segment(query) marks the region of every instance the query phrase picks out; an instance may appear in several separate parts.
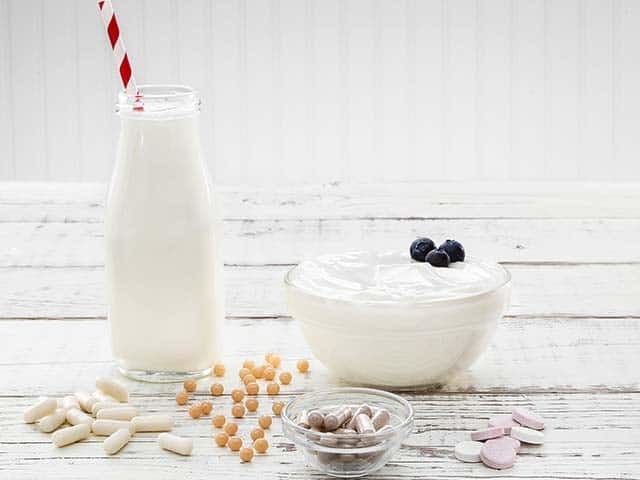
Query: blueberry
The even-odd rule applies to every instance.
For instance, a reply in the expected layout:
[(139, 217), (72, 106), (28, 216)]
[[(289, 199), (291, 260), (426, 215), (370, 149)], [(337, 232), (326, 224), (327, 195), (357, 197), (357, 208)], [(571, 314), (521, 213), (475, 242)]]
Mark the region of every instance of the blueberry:
[(438, 248), (447, 252), (450, 258), (450, 262), (460, 262), (464, 261), (465, 257), (465, 252), (464, 248), (461, 243), (455, 240), (448, 239), (438, 247)]
[(449, 256), (446, 251), (441, 249), (437, 249), (429, 252), (426, 257), (426, 262), (435, 267), (448, 267), (450, 262)]
[(436, 248), (434, 243), (431, 239), (426, 237), (416, 239), (411, 245), (410, 248), (410, 254), (413, 259), (420, 262), (424, 262), (425, 258), (428, 253)]

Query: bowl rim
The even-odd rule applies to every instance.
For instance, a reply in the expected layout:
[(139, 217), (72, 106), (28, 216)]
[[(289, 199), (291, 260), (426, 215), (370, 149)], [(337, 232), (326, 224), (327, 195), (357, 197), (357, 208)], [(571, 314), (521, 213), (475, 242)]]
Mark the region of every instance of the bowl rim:
[[(390, 438), (406, 428), (414, 422), (415, 411), (413, 407), (406, 399), (399, 395), (383, 390), (373, 388), (359, 387), (332, 387), (305, 393), (297, 397), (286, 405), (281, 415), (282, 423), (296, 432), (306, 436), (309, 432), (313, 432), (320, 439), (324, 437), (347, 439), (361, 439), (384, 438)], [(355, 433), (351, 434), (328, 432), (321, 432), (304, 428), (300, 426), (293, 420), (289, 414), (291, 407), (309, 395), (329, 395), (337, 393), (349, 393), (347, 392), (359, 393), (388, 398), (399, 403), (404, 407), (408, 409), (408, 414), (400, 423), (382, 432), (377, 431), (373, 433), (363, 434)]]
[[(317, 294), (311, 291), (302, 288), (294, 283), (292, 276), (295, 270), (300, 267), (302, 262), (295, 265), (288, 270), (284, 277), (284, 282), (287, 288), (313, 298), (348, 305), (387, 307), (410, 306), (420, 306), (453, 304), (465, 300), (471, 300), (493, 294), (511, 283), (512, 279), (510, 271), (499, 262), (480, 260), (475, 257), (469, 256), (468, 258), (500, 269), (503, 275), (503, 280), (490, 288), (479, 292), (470, 293), (448, 298), (405, 301), (343, 299), (330, 296)], [(341, 254), (370, 253), (361, 251), (341, 252)], [(373, 253), (381, 253), (379, 252), (370, 252)], [(318, 258), (322, 255), (313, 258)]]

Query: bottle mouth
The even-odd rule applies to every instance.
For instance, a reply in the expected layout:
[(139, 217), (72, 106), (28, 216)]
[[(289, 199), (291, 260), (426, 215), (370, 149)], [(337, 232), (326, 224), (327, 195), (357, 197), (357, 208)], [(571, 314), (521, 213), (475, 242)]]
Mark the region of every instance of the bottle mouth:
[(199, 112), (201, 103), (198, 91), (190, 87), (182, 85), (158, 84), (160, 85), (139, 85), (137, 92), (132, 93), (124, 91), (119, 92), (116, 110), (120, 115), (135, 116), (167, 116), (184, 115)]

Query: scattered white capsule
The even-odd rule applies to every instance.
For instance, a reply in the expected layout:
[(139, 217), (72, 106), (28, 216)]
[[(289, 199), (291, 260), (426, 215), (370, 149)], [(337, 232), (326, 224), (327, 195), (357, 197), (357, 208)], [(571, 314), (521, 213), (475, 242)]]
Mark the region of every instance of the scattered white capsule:
[(365, 434), (374, 433), (375, 429), (371, 418), (365, 414), (360, 414), (356, 419), (355, 423), (355, 427), (356, 431), (360, 434)]
[(352, 412), (351, 408), (347, 406), (343, 406), (328, 414), (324, 418), (324, 426), (327, 431), (332, 431), (338, 428), (346, 422), (352, 417)]
[(324, 416), (322, 412), (316, 409), (308, 411), (307, 418), (308, 424), (312, 427), (321, 428), (324, 422)]
[(93, 405), (98, 401), (95, 397), (85, 392), (76, 392), (74, 394), (81, 408), (87, 413), (91, 413)]
[(125, 386), (119, 381), (111, 377), (98, 377), (96, 380), (96, 387), (101, 391), (107, 394), (121, 402), (128, 402), (129, 398), (129, 394)]
[(120, 407), (106, 408), (102, 409), (97, 412), (96, 418), (100, 419), (123, 420), (130, 420), (135, 417), (138, 416), (138, 412), (137, 408), (130, 406), (126, 407)]
[(530, 428), (519, 426), (521, 427), (512, 427), (511, 431), (510, 436), (525, 443), (532, 444), (544, 444), (544, 434), (540, 431), (534, 430)]
[(116, 453), (120, 450), (130, 441), (131, 437), (131, 433), (128, 428), (122, 428), (112, 433), (109, 437), (104, 440), (103, 445), (104, 450), (107, 454), (112, 455)]
[(371, 419), (371, 421), (375, 430), (379, 430), (390, 422), (390, 414), (388, 410), (381, 408), (383, 409), (379, 409)]
[(180, 437), (166, 432), (159, 434), (158, 438), (158, 442), (161, 448), (171, 451), (178, 454), (187, 456), (191, 454), (193, 447), (193, 443), (192, 439), (188, 438)]
[(23, 418), (25, 423), (34, 423), (41, 418), (51, 414), (58, 408), (57, 399), (47, 397), (40, 400), (35, 404), (24, 411)]
[(345, 427), (345, 428), (350, 429), (355, 429), (355, 420), (357, 416), (361, 414), (365, 414), (370, 417), (372, 417), (373, 413), (371, 408), (368, 404), (363, 404), (357, 408), (352, 417)]
[(99, 411), (103, 409), (110, 408), (114, 408), (124, 406), (130, 406), (129, 404), (125, 404), (118, 402), (97, 402), (92, 406), (92, 410), (91, 412), (93, 416), (96, 416)]
[(130, 431), (130, 433), (135, 433), (134, 426), (128, 421), (116, 420), (112, 420), (98, 419), (93, 422), (92, 427), (92, 431), (95, 435), (102, 436), (108, 436), (121, 429), (126, 429)]
[(454, 454), (457, 459), (464, 462), (476, 463), (481, 461), (480, 454), (483, 444), (482, 442), (476, 441), (464, 441), (460, 442), (455, 446), (454, 450)]
[(68, 409), (75, 408), (80, 409), (81, 407), (76, 397), (72, 395), (68, 395), (70, 396), (65, 396), (62, 400), (62, 407), (66, 410), (70, 410)]
[(149, 415), (147, 416), (135, 416), (131, 421), (136, 432), (153, 432), (170, 431), (174, 425), (174, 419), (167, 415)]
[(63, 408), (58, 408), (52, 413), (42, 418), (38, 422), (38, 427), (41, 432), (48, 433), (52, 432), (61, 426), (65, 422), (66, 418), (66, 410)]
[(93, 418), (84, 412), (80, 410), (75, 408), (70, 408), (66, 413), (66, 420), (72, 425), (86, 424), (90, 426), (94, 422)]
[(96, 402), (111, 403), (121, 403), (120, 401), (110, 395), (105, 393), (100, 390), (96, 390), (91, 394), (93, 399), (94, 398)]
[(69, 427), (58, 430), (52, 434), (52, 443), (57, 447), (62, 447), (85, 439), (89, 437), (91, 430), (90, 426), (87, 424), (80, 424)]

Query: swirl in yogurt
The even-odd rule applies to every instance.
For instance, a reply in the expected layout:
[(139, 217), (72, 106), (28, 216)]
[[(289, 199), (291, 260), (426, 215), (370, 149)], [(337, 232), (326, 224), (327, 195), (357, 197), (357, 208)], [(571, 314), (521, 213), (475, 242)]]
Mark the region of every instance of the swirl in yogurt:
[(289, 273), (288, 280), (292, 285), (310, 294), (340, 300), (366, 302), (415, 302), (454, 299), (488, 292), (509, 280), (506, 271), (499, 265), (468, 258), (463, 262), (452, 263), (448, 268), (434, 267), (426, 263), (415, 262), (406, 254), (395, 252), (376, 253), (364, 252), (354, 252), (321, 256), (315, 259), (302, 262)]

